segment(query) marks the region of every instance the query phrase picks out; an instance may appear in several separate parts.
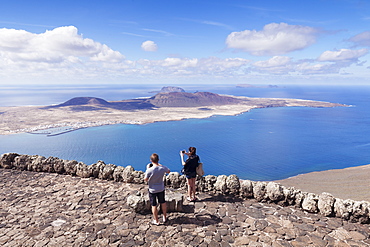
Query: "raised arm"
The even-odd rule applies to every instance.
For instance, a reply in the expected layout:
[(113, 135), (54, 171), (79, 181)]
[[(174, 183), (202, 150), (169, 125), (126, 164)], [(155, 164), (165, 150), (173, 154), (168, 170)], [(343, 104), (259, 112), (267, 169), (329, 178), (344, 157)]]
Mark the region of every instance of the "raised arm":
[(184, 160), (184, 156), (185, 152), (184, 154), (181, 150), (180, 152), (181, 162), (183, 166), (186, 164)]

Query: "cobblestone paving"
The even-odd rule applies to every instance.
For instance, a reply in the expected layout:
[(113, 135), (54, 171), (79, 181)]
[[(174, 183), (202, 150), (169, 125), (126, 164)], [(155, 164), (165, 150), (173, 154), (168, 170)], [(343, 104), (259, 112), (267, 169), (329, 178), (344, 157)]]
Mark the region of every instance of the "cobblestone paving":
[(138, 191), (145, 191), (147, 186), (94, 179), (86, 179), (64, 175), (0, 169), (0, 246), (156, 246), (294, 246), (370, 246), (370, 225), (349, 222), (336, 218), (330, 218), (304, 212), (293, 207), (281, 207), (277, 205), (260, 203), (254, 200), (242, 200), (199, 193), (199, 201), (185, 205), (185, 212), (169, 212), (169, 221), (158, 226), (150, 224), (152, 218), (151, 214), (136, 214), (126, 204), (127, 196)]

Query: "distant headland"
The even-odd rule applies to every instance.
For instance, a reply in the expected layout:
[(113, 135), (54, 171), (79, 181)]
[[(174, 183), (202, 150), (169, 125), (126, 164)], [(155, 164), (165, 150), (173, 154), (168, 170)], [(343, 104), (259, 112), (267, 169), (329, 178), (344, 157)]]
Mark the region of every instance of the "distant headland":
[(237, 115), (255, 108), (282, 107), (302, 106), (307, 107), (334, 107), (347, 106), (342, 104), (309, 100), (276, 98), (258, 98), (224, 95), (208, 92), (200, 92), (190, 93), (178, 87), (164, 87), (153, 96), (148, 98), (130, 99), (118, 101), (107, 101), (103, 99), (94, 97), (76, 97), (58, 105), (42, 106), (34, 106), (0, 107), (0, 135), (27, 132), (32, 133), (53, 135), (53, 132), (43, 130), (56, 130), (62, 133), (82, 128), (97, 126), (123, 123), (124, 124), (143, 124), (161, 121), (174, 121), (192, 118), (207, 118), (216, 115)]

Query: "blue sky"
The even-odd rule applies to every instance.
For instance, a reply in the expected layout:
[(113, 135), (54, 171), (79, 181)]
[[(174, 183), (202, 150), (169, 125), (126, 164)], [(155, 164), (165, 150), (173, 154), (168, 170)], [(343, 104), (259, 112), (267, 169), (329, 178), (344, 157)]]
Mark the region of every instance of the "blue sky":
[(0, 17), (0, 84), (106, 84), (116, 83), (129, 84), (133, 83), (186, 84), (212, 83), (233, 84), (245, 83), (252, 84), (370, 84), (370, 2), (363, 0), (318, 0), (304, 1), (288, 0), (234, 1), (207, 0), (197, 1), (187, 0), (114, 0), (98, 1), (94, 0), (22, 1), (13, 0), (1, 2)]

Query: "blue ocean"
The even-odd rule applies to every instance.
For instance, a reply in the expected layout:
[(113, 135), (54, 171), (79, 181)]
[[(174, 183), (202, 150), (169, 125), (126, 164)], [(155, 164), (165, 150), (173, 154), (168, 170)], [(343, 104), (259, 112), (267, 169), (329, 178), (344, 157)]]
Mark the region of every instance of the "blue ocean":
[[(303, 86), (287, 85), (274, 88), (263, 87), (257, 88), (238, 88), (234, 85), (178, 85), (188, 92), (203, 91), (224, 94), (253, 97), (294, 98), (315, 100), (346, 104), (351, 107), (319, 108), (291, 107), (255, 109), (237, 116), (216, 116), (205, 119), (191, 119), (180, 121), (160, 122), (142, 125), (127, 125), (123, 124), (88, 128), (50, 137), (42, 135), (19, 134), (0, 136), (0, 153), (15, 152), (21, 154), (35, 154), (79, 161), (89, 164), (101, 160), (107, 163), (123, 166), (131, 165), (137, 170), (144, 170), (152, 153), (159, 153), (160, 162), (174, 171), (181, 171), (179, 151), (195, 145), (207, 175), (236, 174), (239, 178), (260, 181), (278, 180), (309, 172), (358, 166), (370, 163), (370, 86)], [(0, 106), (35, 105), (59, 104), (73, 97), (86, 96), (99, 97), (109, 101), (152, 96), (153, 92), (161, 89), (162, 85), (109, 85), (99, 86), (72, 86), (0, 86)]]

